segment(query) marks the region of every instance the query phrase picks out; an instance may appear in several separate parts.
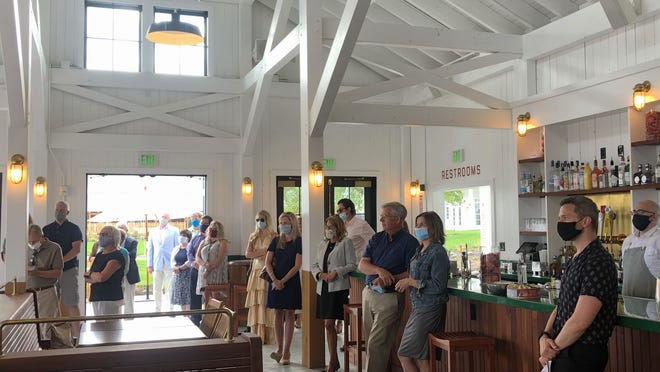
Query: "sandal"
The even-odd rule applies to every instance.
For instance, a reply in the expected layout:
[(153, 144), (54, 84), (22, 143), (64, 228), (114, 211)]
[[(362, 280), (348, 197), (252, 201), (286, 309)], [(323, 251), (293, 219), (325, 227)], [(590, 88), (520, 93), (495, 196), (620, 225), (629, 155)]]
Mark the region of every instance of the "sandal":
[(282, 354), (277, 352), (273, 352), (270, 354), (270, 358), (274, 360), (279, 363), (282, 358)]

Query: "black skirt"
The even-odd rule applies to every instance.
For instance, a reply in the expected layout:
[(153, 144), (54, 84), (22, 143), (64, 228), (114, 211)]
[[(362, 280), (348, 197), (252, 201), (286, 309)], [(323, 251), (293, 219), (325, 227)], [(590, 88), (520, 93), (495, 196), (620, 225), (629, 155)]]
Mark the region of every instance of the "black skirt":
[(331, 319), (342, 320), (344, 319), (343, 312), (343, 305), (348, 303), (349, 289), (332, 292), (328, 292), (326, 282), (323, 282), (322, 295), (317, 295), (317, 300), (316, 313), (317, 319)]

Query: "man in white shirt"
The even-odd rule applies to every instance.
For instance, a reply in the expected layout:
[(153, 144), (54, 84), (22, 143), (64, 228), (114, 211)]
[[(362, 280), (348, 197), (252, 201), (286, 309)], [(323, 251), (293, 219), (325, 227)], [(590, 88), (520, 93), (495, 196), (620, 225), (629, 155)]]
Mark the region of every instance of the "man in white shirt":
[(147, 245), (147, 269), (149, 273), (153, 273), (153, 284), (155, 303), (155, 311), (160, 313), (163, 296), (165, 297), (166, 307), (171, 310), (171, 306), (169, 303), (170, 284), (172, 273), (170, 261), (173, 248), (179, 244), (179, 232), (176, 227), (169, 225), (170, 217), (169, 213), (163, 213), (160, 218), (159, 222), (159, 226), (150, 230)]
[(660, 211), (657, 203), (651, 200), (643, 200), (636, 203), (632, 214), (633, 233), (624, 240), (622, 247), (623, 281), (622, 295), (646, 298), (655, 298), (660, 274), (660, 233), (657, 226)]
[(375, 232), (371, 226), (364, 220), (356, 217), (356, 212), (354, 203), (349, 199), (344, 199), (338, 200), (336, 212), (345, 223), (349, 238), (350, 238), (354, 246), (357, 260), (359, 261), (367, 244)]

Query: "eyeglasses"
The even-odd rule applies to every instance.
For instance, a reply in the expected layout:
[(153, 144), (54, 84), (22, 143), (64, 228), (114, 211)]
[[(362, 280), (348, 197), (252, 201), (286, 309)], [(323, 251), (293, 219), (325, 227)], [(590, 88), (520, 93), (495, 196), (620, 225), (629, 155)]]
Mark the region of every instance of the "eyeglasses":
[(99, 234), (100, 237), (106, 237), (111, 235), (108, 233), (102, 232), (100, 233)]
[(641, 209), (636, 209), (638, 210), (632, 210), (631, 213), (633, 215), (655, 215), (655, 213), (653, 212)]
[(341, 208), (337, 208), (336, 213), (339, 214), (345, 211), (347, 209), (342, 207)]
[(256, 220), (255, 218), (255, 222), (265, 222), (265, 219), (261, 218), (257, 218)]

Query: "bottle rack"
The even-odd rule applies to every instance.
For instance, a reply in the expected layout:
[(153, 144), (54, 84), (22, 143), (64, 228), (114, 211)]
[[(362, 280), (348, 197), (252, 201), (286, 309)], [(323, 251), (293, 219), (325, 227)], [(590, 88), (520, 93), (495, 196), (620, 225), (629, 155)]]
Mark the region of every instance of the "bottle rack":
[[(519, 242), (528, 241), (547, 243), (547, 262), (560, 253), (560, 248), (565, 244), (554, 231), (561, 199), (568, 196), (585, 195), (593, 199), (597, 205), (615, 205), (619, 214), (615, 233), (619, 235), (631, 233), (630, 212), (637, 201), (645, 199), (660, 201), (660, 182), (642, 185), (635, 185), (584, 190), (549, 191), (549, 184), (551, 172), (550, 165), (551, 160), (578, 160), (592, 164), (595, 155), (600, 168), (602, 163), (600, 148), (604, 147), (606, 152), (606, 163), (609, 169), (611, 159), (618, 165), (618, 146), (623, 145), (625, 158), (630, 157), (631, 176), (637, 169), (637, 165), (648, 163), (654, 168), (660, 151), (660, 139), (646, 139), (645, 115), (650, 109), (660, 110), (660, 100), (648, 105), (641, 113), (630, 108), (604, 113), (585, 118), (530, 129), (525, 137), (517, 137), (518, 173), (520, 180), (523, 173), (533, 173), (542, 176), (545, 184), (542, 192), (519, 193), (518, 203), (519, 221)], [(524, 220), (529, 218), (546, 218), (548, 231), (527, 231)], [(606, 248), (617, 249), (612, 241)]]

